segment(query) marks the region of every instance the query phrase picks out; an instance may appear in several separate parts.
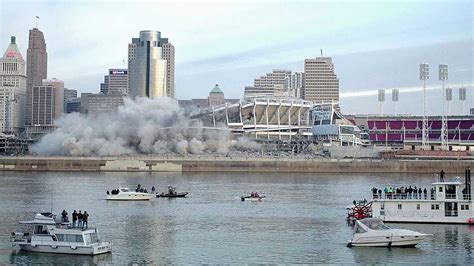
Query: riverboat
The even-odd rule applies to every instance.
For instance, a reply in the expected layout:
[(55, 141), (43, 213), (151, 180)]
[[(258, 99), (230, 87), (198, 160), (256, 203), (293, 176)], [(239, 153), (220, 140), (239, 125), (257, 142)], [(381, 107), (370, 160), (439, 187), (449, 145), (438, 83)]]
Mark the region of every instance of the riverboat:
[(112, 191), (112, 193), (107, 192), (107, 200), (122, 201), (138, 201), (149, 200), (155, 197), (155, 195), (151, 193), (143, 192), (139, 192), (133, 191), (128, 188), (120, 187), (119, 189)]
[(21, 221), (20, 224), (25, 224), (33, 226), (32, 230), (27, 232), (13, 232), (11, 235), (11, 241), (12, 247), (18, 247), (22, 250), (33, 252), (46, 253), (68, 254), (87, 255), (96, 255), (112, 252), (112, 244), (109, 242), (104, 242), (100, 241), (97, 228), (80, 229), (82, 228), (71, 228), (70, 222), (61, 222), (56, 215), (50, 212), (37, 213), (32, 221)]
[(395, 193), (373, 194), (373, 199), (371, 202), (371, 211), (372, 217), (379, 218), (386, 222), (402, 222), (425, 223), (443, 223), (474, 224), (474, 212), (473, 214), (474, 205), (471, 196), (471, 185), (470, 168), (465, 169), (465, 183), (463, 184), (460, 177), (456, 177), (453, 181), (444, 181), (442, 174), (438, 182), (432, 183), (432, 187), (428, 193), (416, 193), (404, 194)]

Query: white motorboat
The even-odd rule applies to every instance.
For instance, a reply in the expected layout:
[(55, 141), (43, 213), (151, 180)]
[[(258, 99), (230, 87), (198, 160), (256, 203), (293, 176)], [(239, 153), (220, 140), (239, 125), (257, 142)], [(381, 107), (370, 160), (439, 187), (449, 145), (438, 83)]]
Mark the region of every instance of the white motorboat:
[(265, 200), (265, 196), (256, 195), (258, 196), (253, 195), (255, 196), (241, 196), (241, 201), (260, 201)]
[(32, 252), (65, 254), (94, 255), (112, 252), (112, 246), (110, 242), (104, 242), (100, 241), (97, 229), (93, 228), (86, 229), (72, 228), (69, 222), (61, 223), (52, 212), (46, 212), (36, 214), (34, 220), (30, 221), (21, 221), (20, 224), (26, 224), (33, 225), (33, 232), (13, 232), (11, 235), (11, 241), (12, 247), (19, 247), (23, 250)]
[(348, 242), (348, 247), (356, 246), (354, 247), (413, 247), (425, 239), (425, 237), (430, 235), (409, 230), (401, 229), (393, 229), (385, 225), (381, 219), (375, 218), (368, 218), (361, 220), (357, 220), (354, 227), (354, 233), (351, 241)]
[(133, 191), (128, 188), (121, 187), (121, 188), (112, 191), (112, 193), (107, 192), (107, 200), (126, 201), (136, 201), (149, 200), (155, 197), (155, 194), (144, 192), (139, 192)]

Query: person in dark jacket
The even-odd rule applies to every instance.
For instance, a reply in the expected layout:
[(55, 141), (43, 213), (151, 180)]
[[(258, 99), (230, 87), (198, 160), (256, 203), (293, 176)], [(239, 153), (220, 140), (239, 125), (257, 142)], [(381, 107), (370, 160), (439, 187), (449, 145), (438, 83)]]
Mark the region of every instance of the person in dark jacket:
[(68, 218), (67, 215), (68, 215), (67, 211), (63, 210), (61, 214), (62, 216), (62, 222), (68, 222)]
[(75, 209), (72, 214), (73, 226), (73, 228), (77, 226), (77, 223), (78, 215)]
[(88, 219), (89, 215), (86, 210), (83, 215), (83, 227), (81, 228), (86, 228), (87, 230), (88, 226)]

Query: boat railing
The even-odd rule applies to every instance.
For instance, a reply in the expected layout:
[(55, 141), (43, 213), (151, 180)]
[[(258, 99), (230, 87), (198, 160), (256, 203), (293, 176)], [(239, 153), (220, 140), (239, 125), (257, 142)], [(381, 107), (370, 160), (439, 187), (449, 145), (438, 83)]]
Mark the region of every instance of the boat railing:
[(445, 196), (446, 199), (456, 199), (457, 198), (455, 193), (446, 193)]
[(403, 193), (399, 194), (393, 193), (386, 193), (382, 194), (373, 194), (373, 198), (374, 200), (378, 199), (395, 200), (436, 200), (436, 194), (427, 193), (417, 194), (413, 194)]

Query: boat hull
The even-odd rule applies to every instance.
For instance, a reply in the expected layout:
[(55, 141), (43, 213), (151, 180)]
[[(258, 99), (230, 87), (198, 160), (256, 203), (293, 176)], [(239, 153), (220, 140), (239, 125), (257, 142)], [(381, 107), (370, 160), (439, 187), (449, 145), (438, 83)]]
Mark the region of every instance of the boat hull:
[(260, 201), (265, 200), (265, 197), (252, 197), (248, 196), (246, 197), (241, 197), (241, 201)]
[(399, 241), (385, 242), (387, 241), (381, 242), (359, 242), (355, 243), (353, 242), (349, 242), (348, 246), (359, 247), (414, 247), (422, 241), (424, 239), (417, 239), (415, 240), (407, 240)]
[(157, 198), (161, 197), (166, 198), (183, 198), (185, 197), (190, 193), (186, 192), (180, 192), (182, 193), (177, 193), (172, 195), (170, 194), (157, 194), (156, 196)]
[(107, 200), (116, 201), (146, 201), (152, 199), (154, 196), (154, 194), (142, 193), (138, 194), (129, 194), (119, 195), (121, 194), (115, 195), (107, 195)]
[(112, 252), (112, 248), (110, 243), (105, 243), (101, 245), (89, 246), (77, 246), (74, 248), (70, 246), (62, 246), (40, 245), (36, 245), (34, 246), (30, 244), (18, 244), (21, 250), (30, 252), (45, 253), (62, 254), (85, 255), (96, 255), (108, 253)]

